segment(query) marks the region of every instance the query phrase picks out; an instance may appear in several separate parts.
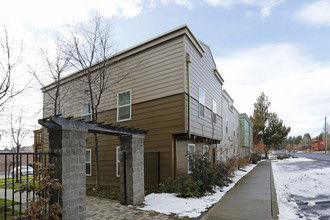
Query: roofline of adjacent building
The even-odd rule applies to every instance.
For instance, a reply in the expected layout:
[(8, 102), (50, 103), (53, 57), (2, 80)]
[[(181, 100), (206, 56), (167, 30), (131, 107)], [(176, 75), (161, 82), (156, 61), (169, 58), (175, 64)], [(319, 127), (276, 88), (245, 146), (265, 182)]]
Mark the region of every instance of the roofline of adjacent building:
[(243, 117), (246, 119), (248, 119), (246, 120), (252, 124), (254, 123), (250, 120), (250, 119), (246, 113), (240, 113), (239, 116), (240, 118)]
[(227, 97), (231, 99), (230, 100), (234, 103), (234, 100), (233, 99), (225, 89), (222, 90), (223, 94), (226, 94)]

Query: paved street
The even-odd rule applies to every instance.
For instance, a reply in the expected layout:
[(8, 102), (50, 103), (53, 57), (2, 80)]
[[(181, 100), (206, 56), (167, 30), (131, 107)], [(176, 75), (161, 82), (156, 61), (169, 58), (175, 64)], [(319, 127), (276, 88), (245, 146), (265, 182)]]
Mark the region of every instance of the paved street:
[[(330, 219), (330, 198), (322, 194), (315, 195), (312, 197), (306, 197), (295, 195), (293, 192), (290, 197), (290, 198), (297, 203), (299, 211), (305, 214), (305, 216), (312, 216), (317, 215), (322, 220), (326, 220)], [(314, 160), (312, 161), (301, 161), (292, 163), (284, 164), (280, 164), (281, 170), (285, 170), (288, 175), (295, 173), (311, 171), (314, 172), (313, 170), (317, 170), (330, 167), (330, 154), (318, 153), (289, 153), (292, 155), (298, 157), (305, 157)], [(306, 186), (306, 190), (313, 191), (313, 186)], [(310, 205), (312, 201), (313, 205)]]

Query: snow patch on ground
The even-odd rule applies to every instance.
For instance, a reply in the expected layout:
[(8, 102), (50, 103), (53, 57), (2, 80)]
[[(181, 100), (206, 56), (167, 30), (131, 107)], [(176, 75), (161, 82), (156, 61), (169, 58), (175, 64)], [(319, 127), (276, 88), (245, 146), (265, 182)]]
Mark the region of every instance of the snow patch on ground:
[[(330, 183), (329, 179), (330, 173), (330, 168), (319, 168), (307, 170), (302, 169), (297, 169), (294, 167), (299, 167), (299, 163), (314, 161), (306, 158), (291, 158), (283, 160), (273, 161), (272, 166), (273, 173), (275, 186), (277, 195), (277, 200), (279, 208), (279, 220), (283, 219), (284, 220), (295, 219), (299, 218), (306, 219), (303, 213), (298, 213), (298, 206), (292, 196), (299, 196), (311, 199), (315, 198), (319, 195), (330, 196)], [(315, 201), (307, 203), (309, 207), (315, 206)], [(319, 219), (317, 215), (313, 216), (308, 216), (308, 219)]]
[(235, 175), (232, 179), (233, 183), (231, 183), (228, 187), (224, 187), (221, 191), (220, 187), (216, 189), (214, 194), (209, 194), (203, 197), (199, 198), (180, 198), (176, 197), (176, 194), (172, 194), (166, 193), (158, 194), (154, 193), (150, 194), (145, 197), (144, 207), (140, 208), (142, 210), (150, 210), (166, 214), (176, 214), (181, 217), (182, 216), (187, 216), (191, 218), (200, 216), (202, 212), (206, 211), (210, 207), (221, 199), (239, 180), (253, 169), (256, 165), (251, 164), (243, 168), (246, 172), (239, 170), (235, 171)]

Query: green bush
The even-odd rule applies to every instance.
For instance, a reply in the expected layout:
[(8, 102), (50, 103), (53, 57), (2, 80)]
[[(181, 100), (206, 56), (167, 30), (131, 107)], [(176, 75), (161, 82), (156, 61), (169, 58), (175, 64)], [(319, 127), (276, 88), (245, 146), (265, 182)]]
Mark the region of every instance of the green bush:
[(257, 153), (252, 153), (250, 159), (250, 160), (253, 164), (257, 164), (257, 162), (261, 160), (261, 155)]
[(290, 158), (290, 156), (288, 155), (281, 155), (277, 156), (277, 159), (283, 160), (284, 159)]
[(190, 164), (191, 164), (192, 170), (191, 176), (194, 181), (198, 181), (202, 183), (199, 191), (202, 196), (207, 192), (213, 192), (213, 188), (216, 186), (222, 188), (232, 182), (230, 178), (237, 167), (232, 164), (236, 162), (234, 158), (232, 162), (230, 159), (227, 163), (220, 162), (213, 165), (209, 159), (209, 152), (205, 152), (204, 156), (199, 154), (188, 155)]
[(175, 193), (180, 197), (186, 198), (187, 197), (200, 197), (201, 195), (199, 191), (200, 188), (202, 184), (200, 181), (194, 182), (188, 182), (178, 179), (170, 179), (167, 183), (163, 184), (161, 183), (159, 186), (159, 188), (160, 192), (167, 193)]
[(226, 163), (220, 162), (214, 164), (210, 161), (208, 155), (210, 154), (206, 151), (204, 155), (196, 154), (188, 154), (188, 159), (191, 166), (191, 177), (192, 181), (185, 181), (178, 179), (171, 179), (166, 182), (159, 185), (159, 191), (165, 193), (176, 193), (180, 197), (199, 197), (203, 196), (207, 192), (213, 192), (214, 187), (218, 186), (218, 187), (222, 188), (229, 185), (232, 182), (230, 178), (233, 177), (235, 170), (249, 164), (249, 158), (235, 158), (229, 159)]

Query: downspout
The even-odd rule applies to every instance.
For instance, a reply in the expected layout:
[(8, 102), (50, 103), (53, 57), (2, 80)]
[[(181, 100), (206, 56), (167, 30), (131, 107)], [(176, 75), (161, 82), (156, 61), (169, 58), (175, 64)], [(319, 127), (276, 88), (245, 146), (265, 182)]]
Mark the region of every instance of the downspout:
[(189, 63), (191, 63), (190, 56), (190, 55), (188, 52), (186, 55), (186, 68), (187, 74), (186, 72), (187, 78), (187, 82), (188, 86), (187, 84), (188, 101), (188, 107), (187, 111), (188, 117), (188, 135), (189, 139), (191, 138), (190, 129), (190, 76), (189, 67)]

